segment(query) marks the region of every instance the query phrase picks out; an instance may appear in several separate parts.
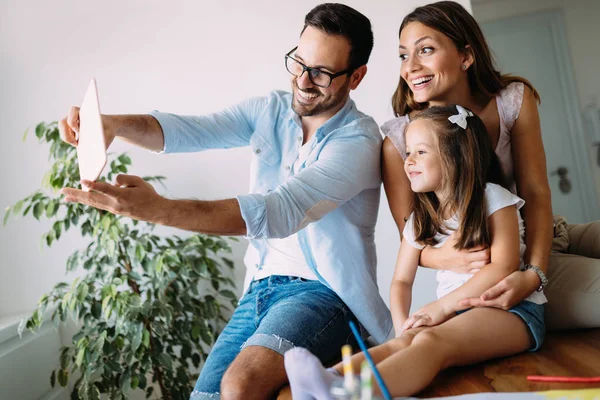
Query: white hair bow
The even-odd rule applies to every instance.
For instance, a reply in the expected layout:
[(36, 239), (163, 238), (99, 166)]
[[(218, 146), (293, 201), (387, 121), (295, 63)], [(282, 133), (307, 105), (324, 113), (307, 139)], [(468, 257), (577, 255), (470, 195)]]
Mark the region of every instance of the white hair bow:
[(448, 117), (449, 121), (458, 125), (462, 128), (465, 129), (467, 128), (467, 117), (470, 117), (474, 115), (471, 111), (467, 111), (466, 109), (459, 105), (456, 105), (457, 111), (458, 109), (458, 114)]

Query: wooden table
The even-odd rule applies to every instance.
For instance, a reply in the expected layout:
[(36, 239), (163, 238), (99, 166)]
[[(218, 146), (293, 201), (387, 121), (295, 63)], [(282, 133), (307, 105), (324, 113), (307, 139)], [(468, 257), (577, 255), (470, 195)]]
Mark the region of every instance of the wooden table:
[(600, 384), (574, 384), (562, 383), (530, 382), (525, 378), (529, 375), (582, 376), (600, 376), (600, 329), (571, 331), (549, 332), (546, 337), (546, 341), (538, 352), (521, 354), (468, 367), (452, 368), (441, 373), (430, 386), (416, 396), (422, 398), (468, 394), (482, 392), (519, 392), (573, 389), (599, 388)]

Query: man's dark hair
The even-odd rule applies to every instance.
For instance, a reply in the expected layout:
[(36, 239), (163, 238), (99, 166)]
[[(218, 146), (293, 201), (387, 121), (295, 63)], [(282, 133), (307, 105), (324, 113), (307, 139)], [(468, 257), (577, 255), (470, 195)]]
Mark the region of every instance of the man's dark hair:
[(367, 63), (373, 47), (373, 34), (370, 21), (368, 18), (356, 10), (343, 4), (335, 3), (325, 3), (317, 6), (308, 13), (305, 18), (305, 24), (301, 34), (302, 34), (308, 25), (331, 35), (340, 35), (346, 38), (349, 42), (351, 48), (348, 63), (348, 68), (355, 69)]

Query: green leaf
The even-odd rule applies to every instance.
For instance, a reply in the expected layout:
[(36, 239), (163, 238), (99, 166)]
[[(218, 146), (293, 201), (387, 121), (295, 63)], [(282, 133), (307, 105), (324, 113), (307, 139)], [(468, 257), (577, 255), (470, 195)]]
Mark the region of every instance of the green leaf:
[(111, 219), (110, 214), (106, 214), (102, 219), (102, 227), (104, 231), (108, 231), (109, 228), (111, 224)]
[(87, 284), (85, 283), (83, 283), (78, 286), (78, 290), (77, 299), (81, 302), (83, 302), (87, 296), (89, 292), (89, 288)]
[(165, 367), (169, 371), (173, 369), (172, 359), (170, 355), (166, 353), (162, 353), (158, 356), (158, 360), (161, 365)]
[(11, 207), (6, 207), (4, 216), (3, 221), (3, 226), (5, 226), (7, 222), (11, 212)]
[(201, 359), (199, 354), (198, 353), (194, 353), (192, 356), (192, 362), (195, 367), (198, 368), (200, 364)]
[(55, 239), (55, 235), (54, 231), (51, 231), (47, 233), (45, 237), (46, 241), (48, 247), (50, 247)]
[(75, 364), (80, 368), (83, 361), (84, 356), (85, 356), (86, 349), (87, 348), (83, 347), (79, 349), (76, 359)]
[(56, 221), (53, 225), (53, 229), (56, 240), (57, 240), (60, 238), (62, 231), (62, 221)]
[(143, 325), (139, 324), (135, 331), (131, 342), (131, 347), (134, 352), (137, 351), (142, 341), (143, 333)]
[(93, 385), (92, 384), (89, 388), (88, 393), (90, 400), (100, 400), (100, 391), (97, 386)]
[(113, 240), (107, 240), (106, 243), (106, 251), (109, 257), (114, 257), (116, 253), (116, 249), (117, 245), (115, 241)]
[(152, 324), (152, 329), (155, 334), (160, 337), (165, 335), (166, 334), (166, 330), (165, 329), (160, 323), (155, 321), (153, 325)]
[(150, 331), (149, 333), (148, 329), (144, 328), (143, 333), (143, 338), (142, 342), (145, 347), (148, 348), (150, 347)]
[(121, 389), (123, 393), (124, 394), (128, 393), (131, 389), (131, 373), (129, 369), (127, 369), (123, 374), (121, 377)]
[(159, 256), (157, 260), (155, 269), (158, 275), (160, 275), (162, 272), (164, 263), (164, 259), (162, 255), (160, 256)]
[(47, 203), (45, 211), (46, 211), (46, 216), (49, 218), (53, 217), (56, 213), (58, 209), (58, 202), (52, 200)]
[(53, 388), (55, 387), (56, 379), (56, 372), (57, 371), (53, 370), (50, 379), (51, 387)]
[(134, 294), (130, 296), (127, 301), (128, 306), (132, 308), (139, 308), (141, 305), (141, 299), (139, 295), (135, 294)]
[[(106, 315), (109, 307), (112, 300), (112, 297), (108, 296), (106, 297), (105, 297), (102, 303), (102, 312)], [(107, 317), (108, 319), (108, 316)]]
[(115, 347), (120, 350), (121, 349), (123, 348), (124, 344), (124, 340), (122, 336), (118, 336), (114, 341)]
[[(27, 128), (24, 133), (22, 137), (22, 140), (24, 143), (28, 134), (29, 128)], [(54, 387), (54, 386), (55, 385), (51, 386)]]
[(42, 213), (44, 210), (44, 206), (43, 202), (39, 201), (41, 202), (36, 203), (33, 209), (33, 215), (38, 221)]
[(129, 165), (132, 163), (131, 159), (125, 153), (121, 155), (118, 158), (119, 161), (124, 164)]
[(208, 329), (204, 326), (203, 326), (200, 332), (201, 337), (203, 342), (207, 344), (207, 345), (211, 345), (213, 341), (213, 339), (212, 335)]
[(199, 324), (195, 324), (192, 328), (191, 335), (192, 339), (197, 340), (200, 336), (201, 331), (202, 329), (200, 325)]
[(91, 316), (92, 314), (93, 318), (98, 319), (101, 317), (102, 311), (102, 305), (100, 302), (96, 301), (95, 301), (91, 307)]
[(41, 140), (43, 133), (44, 135), (45, 127), (44, 123), (40, 123), (36, 126), (35, 131), (36, 137)]
[(62, 350), (60, 357), (60, 365), (61, 369), (66, 370), (67, 370), (71, 360), (70, 353), (70, 348), (66, 347)]
[(139, 385), (140, 381), (137, 375), (136, 375), (131, 378), (131, 389), (136, 390)]
[(221, 290), (219, 293), (223, 296), (228, 298), (230, 299), (237, 300), (238, 297), (232, 291), (228, 290)]
[(88, 388), (86, 384), (81, 383), (77, 389), (77, 398), (79, 399), (88, 400), (88, 396), (87, 391)]
[(61, 387), (66, 387), (68, 383), (68, 378), (69, 374), (67, 370), (60, 369), (58, 373), (58, 381)]
[(223, 261), (229, 268), (234, 269), (235, 266), (233, 261), (227, 258), (222, 258)]

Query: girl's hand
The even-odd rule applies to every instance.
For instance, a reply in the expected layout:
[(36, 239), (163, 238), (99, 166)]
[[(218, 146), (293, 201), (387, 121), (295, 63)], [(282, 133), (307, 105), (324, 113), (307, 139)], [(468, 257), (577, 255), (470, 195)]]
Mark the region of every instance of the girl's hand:
[(483, 293), (480, 297), (470, 298), (459, 301), (459, 306), (464, 307), (493, 307), (508, 310), (531, 294), (539, 287), (540, 283), (539, 277), (531, 270), (525, 271), (515, 271), (494, 286)]
[(456, 314), (452, 311), (446, 310), (438, 300), (434, 302), (430, 303), (420, 309), (407, 319), (401, 329), (400, 334), (402, 334), (405, 330), (415, 328), (422, 326), (435, 326), (440, 324), (451, 318)]
[(459, 273), (476, 273), (484, 266), (490, 262), (490, 248), (481, 246), (469, 249), (458, 250), (454, 247), (456, 243), (456, 233), (453, 233), (441, 247), (435, 250), (440, 253), (435, 257), (442, 260), (442, 266), (434, 269), (444, 269)]

